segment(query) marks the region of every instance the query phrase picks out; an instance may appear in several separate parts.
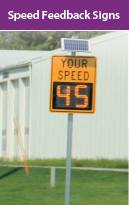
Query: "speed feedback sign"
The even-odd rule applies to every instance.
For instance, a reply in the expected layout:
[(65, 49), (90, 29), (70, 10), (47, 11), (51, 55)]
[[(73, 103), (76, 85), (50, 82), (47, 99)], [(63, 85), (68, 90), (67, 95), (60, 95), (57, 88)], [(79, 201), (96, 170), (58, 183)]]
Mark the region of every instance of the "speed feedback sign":
[(77, 113), (94, 113), (95, 111), (96, 86), (96, 82), (97, 62), (97, 58), (93, 56), (74, 56), (58, 55), (54, 55), (52, 56), (51, 67), (51, 76), (50, 97), (50, 111), (53, 112)]

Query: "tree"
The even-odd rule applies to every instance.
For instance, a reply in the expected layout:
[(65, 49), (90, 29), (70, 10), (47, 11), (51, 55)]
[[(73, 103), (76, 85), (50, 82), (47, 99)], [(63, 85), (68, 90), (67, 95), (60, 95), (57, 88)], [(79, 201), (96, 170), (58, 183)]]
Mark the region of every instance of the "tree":
[(0, 48), (2, 49), (6, 49), (15, 50), (13, 49), (20, 50), (53, 50), (58, 48), (61, 47), (60, 40), (62, 38), (71, 38), (71, 36), (77, 36), (81, 39), (87, 39), (91, 38), (95, 36), (101, 35), (105, 33), (109, 33), (106, 31), (0, 31)]

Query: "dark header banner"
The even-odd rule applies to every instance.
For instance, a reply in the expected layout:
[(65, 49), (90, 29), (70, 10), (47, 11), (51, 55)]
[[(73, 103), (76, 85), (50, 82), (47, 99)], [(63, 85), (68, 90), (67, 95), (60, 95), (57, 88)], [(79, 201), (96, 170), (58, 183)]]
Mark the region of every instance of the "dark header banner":
[(129, 30), (129, 14), (128, 10), (129, 6), (129, 1), (125, 0), (121, 1), (121, 2), (114, 0), (102, 1), (104, 0), (92, 0), (88, 1), (84, 0), (76, 1), (65, 0), (65, 1), (61, 0), (53, 1), (47, 0), (49, 1), (37, 0), (36, 1), (24, 0), (20, 1), (16, 0), (3, 1), (0, 8), (0, 30)]

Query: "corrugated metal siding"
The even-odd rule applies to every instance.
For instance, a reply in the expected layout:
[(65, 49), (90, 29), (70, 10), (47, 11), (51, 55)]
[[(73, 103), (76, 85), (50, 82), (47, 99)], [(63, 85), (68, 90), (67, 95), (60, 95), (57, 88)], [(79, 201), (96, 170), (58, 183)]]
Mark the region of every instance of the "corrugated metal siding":
[[(26, 142), (25, 133), (25, 126), (29, 127), (28, 124), (29, 124), (28, 119), (29, 121), (29, 110), (30, 106), (28, 105), (30, 100), (29, 91), (30, 93), (28, 78), (29, 80), (29, 69), (28, 67), (24, 67), (22, 68), (21, 68), (10, 70), (9, 77), (4, 79), (3, 79), (2, 74), (1, 72), (0, 81), (0, 100), (1, 98), (0, 107), (1, 111), (0, 114), (0, 122), (2, 126), (0, 126), (0, 140), (1, 144), (0, 149), (0, 157), (12, 159), (17, 158), (22, 158), (21, 151), (17, 138), (16, 129), (14, 123), (14, 118), (19, 117), (18, 118), (20, 125), (20, 131), (21, 129), (23, 144), (25, 141), (25, 147), (27, 146), (26, 151), (27, 149), (27, 153), (29, 153), (28, 139)], [(4, 136), (2, 134), (3, 132)]]
[[(91, 41), (92, 47), (92, 51), (91, 55), (96, 55), (98, 59), (97, 93), (96, 112), (94, 115), (74, 114), (73, 133), (73, 137), (72, 158), (127, 158), (128, 150), (127, 139), (127, 87), (128, 49), (127, 34), (121, 36), (113, 34), (113, 38), (105, 38), (105, 41), (98, 41), (101, 37), (96, 40)], [(32, 119), (31, 128), (30, 155), (31, 158), (59, 158), (66, 157), (67, 124), (67, 114), (55, 114), (49, 112), (49, 102), (50, 80), (50, 69), (51, 65), (50, 58), (48, 59), (35, 63), (32, 70), (32, 92), (31, 121)]]
[(30, 108), (30, 85), (29, 78), (25, 78), (24, 80), (23, 78), (24, 86), (24, 90), (25, 88), (24, 94), (25, 106), (24, 110), (25, 108), (24, 113), (25, 113), (24, 120), (24, 146), (25, 152), (27, 159), (29, 156), (29, 124)]
[[(13, 82), (12, 80), (13, 88), (13, 92), (14, 98), (13, 96), (9, 96), (12, 98), (9, 100), (13, 100), (14, 110), (14, 117), (19, 119), (19, 82), (18, 80), (14, 80)], [(13, 142), (13, 156), (14, 158), (18, 158), (18, 149), (19, 147), (18, 140), (16, 127), (14, 125), (14, 129), (13, 134), (14, 135), (13, 139), (14, 137)], [(10, 109), (12, 109), (11, 107), (10, 105)]]
[[(32, 84), (32, 113), (31, 120), (32, 118), (31, 131), (31, 136), (30, 153), (30, 157), (37, 158), (56, 158), (65, 157), (66, 141), (66, 132), (67, 134), (66, 126), (67, 120), (67, 115), (51, 114), (49, 111), (49, 99), (50, 77), (50, 60), (45, 60), (45, 65), (43, 61), (35, 65), (37, 67), (33, 67)], [(36, 81), (38, 80), (39, 82)]]
[(7, 93), (8, 95), (7, 88), (7, 83), (3, 83), (1, 84), (2, 92), (2, 144), (1, 142), (2, 147), (1, 150), (2, 148), (1, 156), (4, 158), (8, 157), (7, 156)]

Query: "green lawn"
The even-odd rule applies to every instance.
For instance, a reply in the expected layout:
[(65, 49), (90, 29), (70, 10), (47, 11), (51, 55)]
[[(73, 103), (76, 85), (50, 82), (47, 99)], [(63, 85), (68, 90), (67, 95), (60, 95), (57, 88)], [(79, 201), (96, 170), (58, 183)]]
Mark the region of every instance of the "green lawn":
[[(57, 188), (50, 188), (50, 169), (30, 168), (30, 177), (26, 176), (24, 168), (20, 168), (0, 167), (0, 205), (34, 205), (63, 205), (65, 196), (65, 170), (57, 170)], [(120, 172), (94, 171), (72, 170), (71, 189), (71, 201), (70, 205), (128, 205), (128, 173)]]
[[(126, 159), (120, 160), (122, 159), (72, 159), (71, 162), (73, 167), (88, 167), (105, 168), (117, 168), (128, 169), (128, 160)], [(28, 165), (37, 166), (66, 166), (66, 159), (62, 158), (64, 159), (41, 159), (27, 160)], [(24, 165), (23, 160), (22, 161), (17, 159), (13, 160), (14, 161), (7, 160), (0, 158), (0, 165)]]

